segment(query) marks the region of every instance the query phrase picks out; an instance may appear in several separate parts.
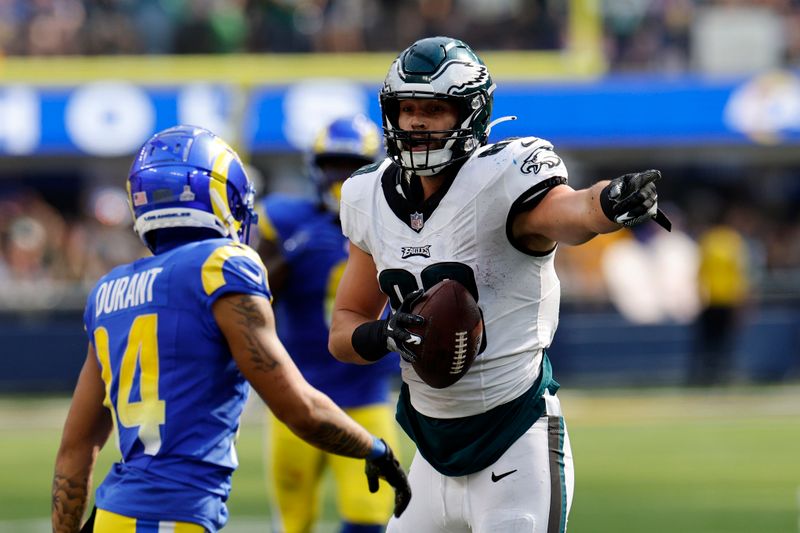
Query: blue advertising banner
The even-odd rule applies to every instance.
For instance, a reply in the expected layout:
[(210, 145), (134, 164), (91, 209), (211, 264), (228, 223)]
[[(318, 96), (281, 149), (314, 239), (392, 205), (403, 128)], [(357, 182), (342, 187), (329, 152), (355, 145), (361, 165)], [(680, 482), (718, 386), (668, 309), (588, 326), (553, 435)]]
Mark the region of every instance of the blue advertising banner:
[(0, 155), (56, 155), (71, 154), (107, 157), (130, 155), (154, 132), (179, 123), (204, 125), (224, 136), (231, 136), (234, 132), (231, 126), (233, 105), (236, 101), (236, 90), (227, 86), (202, 84), (188, 84), (179, 86), (148, 88), (125, 82), (108, 81), (63, 88), (33, 87), (20, 85), (0, 86)]
[[(314, 132), (326, 122), (340, 115), (363, 112), (379, 123), (378, 86), (337, 79), (317, 79), (294, 84), (256, 87), (247, 91), (232, 85), (192, 83), (173, 86), (145, 87), (126, 82), (103, 81), (72, 87), (37, 87), (18, 85), (0, 85), (0, 155), (55, 155), (70, 154), (106, 157), (130, 155), (154, 132), (178, 123), (193, 124), (209, 128), (239, 147), (250, 152), (283, 152), (303, 149), (311, 143)], [(493, 117), (515, 115), (519, 120), (499, 124), (492, 133), (492, 140), (513, 136), (533, 135), (549, 139), (561, 148), (582, 148), (766, 144), (800, 144), (800, 77), (794, 72), (778, 71), (744, 79), (709, 79), (697, 76), (613, 76), (586, 82), (499, 82), (495, 97)]]
[(673, 77), (614, 76), (595, 83), (550, 84), (546, 85), (508, 85), (497, 88), (495, 116), (510, 114), (519, 115), (519, 120), (507, 126), (501, 126), (508, 135), (534, 135), (547, 138), (562, 146), (577, 147), (626, 147), (682, 145), (686, 146), (755, 143), (772, 144), (800, 142), (800, 77), (787, 72), (776, 72), (744, 80), (715, 80), (693, 76)]
[[(775, 72), (748, 79), (726, 80), (697, 77), (614, 76), (591, 82), (531, 83), (500, 83), (495, 93), (493, 117), (516, 116), (516, 121), (498, 124), (491, 134), (492, 141), (512, 136), (532, 135), (549, 139), (560, 147), (577, 148), (720, 145), (763, 144), (792, 144), (800, 142), (800, 77), (790, 72)], [(309, 144), (311, 132), (337, 114), (361, 111), (380, 123), (376, 86), (347, 85), (345, 81), (332, 85), (312, 82), (300, 85), (256, 89), (252, 94), (244, 135), (245, 142), (253, 151), (298, 149)]]

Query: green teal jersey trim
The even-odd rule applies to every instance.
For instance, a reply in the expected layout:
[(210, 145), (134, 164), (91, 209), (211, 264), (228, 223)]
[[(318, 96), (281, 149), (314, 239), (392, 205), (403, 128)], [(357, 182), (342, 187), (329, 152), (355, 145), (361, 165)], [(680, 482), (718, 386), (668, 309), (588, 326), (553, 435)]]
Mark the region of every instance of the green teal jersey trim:
[(439, 419), (426, 416), (416, 411), (411, 404), (408, 386), (404, 383), (401, 387), (396, 416), (398, 423), (415, 443), (420, 454), (441, 474), (449, 476), (461, 476), (475, 473), (491, 465), (546, 412), (543, 395), (546, 389), (554, 395), (560, 386), (553, 377), (551, 365), (545, 352), (543, 356), (540, 375), (530, 389), (514, 400), (477, 415), (451, 419)]

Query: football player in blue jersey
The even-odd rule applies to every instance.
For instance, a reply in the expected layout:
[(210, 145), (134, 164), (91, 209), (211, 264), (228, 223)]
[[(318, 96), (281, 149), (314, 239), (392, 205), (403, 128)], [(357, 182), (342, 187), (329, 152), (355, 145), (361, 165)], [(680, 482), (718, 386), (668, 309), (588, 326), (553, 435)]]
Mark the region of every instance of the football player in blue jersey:
[[(342, 234), (338, 216), (340, 191), (343, 181), (360, 167), (376, 161), (382, 141), (376, 125), (362, 114), (336, 119), (321, 129), (307, 155), (309, 171), (318, 192), (317, 198), (270, 194), (257, 205), (261, 238), (258, 249), (270, 273), (270, 285), (275, 297), (275, 310), (278, 335), (309, 383), (326, 394), (353, 418), (373, 433), (382, 435), (391, 446), (396, 447), (396, 426), (389, 400), (390, 378), (398, 373), (397, 357), (386, 358), (376, 365), (358, 367), (337, 361), (327, 349), (330, 315), (337, 285), (347, 258), (347, 240)], [(391, 495), (387, 492), (373, 497), (359, 481), (362, 466), (358, 461), (325, 452), (302, 441), (273, 416), (268, 453), (277, 530), (286, 533), (309, 533), (318, 517), (321, 484), (328, 469), (335, 480), (337, 507), (342, 520), (341, 533), (377, 533), (383, 529), (392, 511)]]
[(401, 514), (411, 497), (404, 474), (390, 447), (347, 416), (331, 399), (308, 384), (277, 337), (267, 274), (258, 254), (245, 244), (253, 214), (253, 188), (235, 151), (208, 130), (182, 125), (156, 134), (144, 144), (133, 163), (127, 185), (136, 231), (154, 255), (110, 270), (91, 291), (83, 318), (89, 339), (88, 352), (73, 397), (56, 460), (52, 489), (52, 526), (54, 532), (78, 532), (90, 488), (95, 458), (112, 432), (121, 457), (95, 491), (96, 510), (82, 530), (101, 533), (138, 532), (214, 532), (225, 526), (232, 473), (238, 465), (234, 444), (250, 384), (280, 420), (302, 439), (331, 453), (365, 459), (369, 490), (377, 491), (380, 477), (395, 488), (395, 514)]

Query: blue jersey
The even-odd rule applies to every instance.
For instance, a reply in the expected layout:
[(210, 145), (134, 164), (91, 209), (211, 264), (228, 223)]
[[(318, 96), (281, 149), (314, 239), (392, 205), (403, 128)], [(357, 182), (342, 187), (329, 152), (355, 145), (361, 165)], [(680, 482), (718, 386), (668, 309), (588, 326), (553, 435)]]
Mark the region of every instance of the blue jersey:
[(83, 322), (96, 350), (106, 390), (105, 404), (112, 413), (115, 437), (121, 457), (95, 492), (98, 508), (136, 518), (193, 522), (215, 532), (227, 521), (226, 501), (230, 491), (231, 474), (238, 465), (234, 443), (249, 387), (235, 364), (227, 344), (213, 317), (212, 304), (221, 296), (232, 292), (270, 297), (265, 270), (259, 256), (247, 246), (225, 239), (211, 239), (186, 245), (116, 268), (99, 280), (88, 299)]
[(306, 379), (342, 407), (347, 408), (379, 403), (387, 401), (390, 377), (400, 368), (396, 355), (392, 354), (371, 365), (355, 365), (339, 362), (328, 351), (328, 333), (335, 294), (348, 257), (348, 241), (342, 234), (337, 216), (321, 208), (311, 200), (274, 194), (267, 197), (261, 202), (259, 223), (263, 237), (274, 240), (280, 245), (289, 272), (285, 287), (275, 300), (276, 324), (279, 336)]

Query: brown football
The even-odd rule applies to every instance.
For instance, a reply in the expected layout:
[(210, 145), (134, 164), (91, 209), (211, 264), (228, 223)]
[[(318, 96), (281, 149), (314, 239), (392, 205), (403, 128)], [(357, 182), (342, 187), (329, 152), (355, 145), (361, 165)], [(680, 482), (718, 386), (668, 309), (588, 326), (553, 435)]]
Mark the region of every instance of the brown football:
[(412, 312), (425, 318), (427, 322), (422, 326), (409, 328), (409, 330), (424, 337), (422, 343), (414, 348), (416, 359), (413, 366), (418, 375), (432, 388), (445, 388), (457, 382), (470, 368), (480, 348), (483, 334), (483, 324), (478, 306), (469, 291), (459, 282), (447, 279), (440, 282), (427, 291), (415, 305)]

